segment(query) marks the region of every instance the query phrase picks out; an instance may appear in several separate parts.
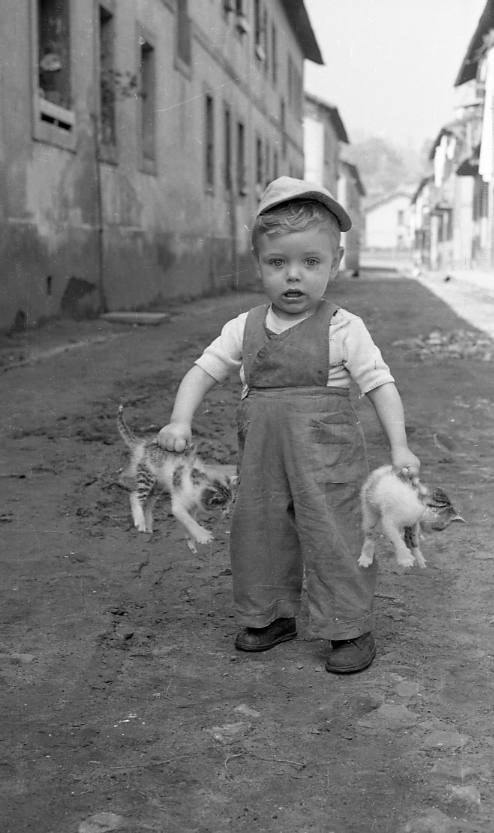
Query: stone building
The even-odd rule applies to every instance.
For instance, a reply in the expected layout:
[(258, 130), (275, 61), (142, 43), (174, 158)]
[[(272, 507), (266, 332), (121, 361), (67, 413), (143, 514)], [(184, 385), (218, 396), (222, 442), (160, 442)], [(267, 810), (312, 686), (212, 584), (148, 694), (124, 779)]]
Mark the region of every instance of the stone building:
[(157, 304), (166, 307), (167, 299), (216, 292), (247, 283), (251, 276), (248, 231), (259, 193), (268, 180), (280, 174), (303, 174), (303, 60), (323, 61), (302, 0), (90, 0), (3, 0), (0, 11), (2, 54), (0, 129), (2, 196), (0, 204), (0, 326), (3, 330), (31, 325), (61, 313), (78, 316), (104, 309), (135, 309)]
[(344, 206), (352, 219), (352, 228), (342, 235), (342, 244), (345, 250), (341, 268), (355, 276), (359, 276), (360, 266), (360, 255), (364, 240), (363, 199), (366, 193), (359, 171), (356, 165), (344, 160), (340, 160), (340, 173), (337, 192), (338, 199)]

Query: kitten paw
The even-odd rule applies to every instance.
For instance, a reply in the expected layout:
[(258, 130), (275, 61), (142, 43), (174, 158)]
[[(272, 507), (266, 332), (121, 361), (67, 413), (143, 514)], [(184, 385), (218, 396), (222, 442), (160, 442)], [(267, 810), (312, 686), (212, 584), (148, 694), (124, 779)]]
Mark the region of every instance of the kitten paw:
[(415, 558), (411, 555), (409, 556), (400, 556), (398, 559), (398, 564), (403, 567), (410, 567), (414, 566), (415, 562)]
[(359, 558), (358, 561), (358, 565), (365, 568), (370, 567), (373, 562), (373, 557), (371, 556), (366, 555), (362, 554)]
[(201, 533), (196, 536), (197, 543), (202, 544), (206, 544), (210, 543), (214, 541), (214, 537), (212, 533), (208, 530), (204, 529)]

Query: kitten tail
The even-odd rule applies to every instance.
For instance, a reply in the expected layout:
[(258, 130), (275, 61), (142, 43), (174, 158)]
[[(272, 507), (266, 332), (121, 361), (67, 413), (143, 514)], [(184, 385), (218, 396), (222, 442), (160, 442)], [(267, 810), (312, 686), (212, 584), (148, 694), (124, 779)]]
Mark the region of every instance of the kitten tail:
[(127, 424), (123, 416), (123, 411), (124, 409), (122, 404), (120, 404), (118, 409), (117, 418), (117, 428), (125, 444), (130, 448), (136, 447), (139, 443), (138, 439), (136, 436)]

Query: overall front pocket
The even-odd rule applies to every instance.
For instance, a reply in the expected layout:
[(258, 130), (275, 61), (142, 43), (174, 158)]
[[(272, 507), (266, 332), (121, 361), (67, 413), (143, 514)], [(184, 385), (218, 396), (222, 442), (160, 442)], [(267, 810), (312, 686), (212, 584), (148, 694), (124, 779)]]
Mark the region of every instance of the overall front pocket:
[(342, 419), (342, 413), (319, 415), (310, 421), (310, 434), (313, 451), (313, 457), (312, 462), (315, 478), (318, 482), (341, 483), (353, 482), (362, 480), (365, 472), (365, 460), (364, 447), (361, 432), (353, 413), (349, 413), (347, 419)]

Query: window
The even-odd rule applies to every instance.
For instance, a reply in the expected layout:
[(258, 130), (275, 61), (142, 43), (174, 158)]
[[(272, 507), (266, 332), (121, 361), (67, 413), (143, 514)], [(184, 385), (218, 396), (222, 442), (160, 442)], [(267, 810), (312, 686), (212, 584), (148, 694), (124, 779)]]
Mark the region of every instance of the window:
[(273, 155), (273, 179), (274, 179), (278, 178), (279, 174), (279, 161), (278, 154), (277, 150), (274, 150)]
[(69, 3), (62, 0), (38, 0), (38, 84), (40, 95), (47, 101), (61, 108), (71, 109), (70, 40), (69, 9)]
[(230, 107), (225, 103), (224, 110), (224, 186), (225, 190), (230, 191), (232, 186), (231, 172), (232, 160), (231, 120), (231, 114)]
[(99, 13), (100, 74), (100, 141), (102, 145), (112, 146), (116, 143), (115, 116), (115, 106), (117, 78), (114, 65), (114, 17), (105, 7), (99, 6)]
[(264, 158), (265, 162), (264, 179), (264, 183), (266, 187), (270, 181), (269, 171), (270, 159), (270, 147), (269, 142), (270, 141), (266, 140), (265, 145), (265, 151)]
[(473, 202), (472, 206), (473, 210), (472, 215), (474, 220), (489, 217), (489, 183), (484, 182), (478, 175), (474, 181), (474, 187)]
[(263, 24), (265, 21), (265, 10), (263, 10), (261, 0), (254, 0), (254, 53), (256, 58), (261, 62), (265, 60), (265, 51), (263, 41), (264, 41), (263, 34)]
[(268, 22), (268, 17), (266, 7), (264, 7), (263, 12), (263, 19), (262, 30), (263, 36), (264, 58), (264, 68), (266, 75), (269, 70), (269, 61), (268, 57), (269, 53), (268, 44), (269, 35)]
[(237, 124), (237, 190), (239, 195), (245, 195), (247, 192), (246, 181), (245, 158), (245, 128), (243, 123), (239, 122)]
[(31, 0), (32, 15), (34, 23), (32, 33), (33, 71), (33, 134), (35, 139), (52, 143), (68, 149), (75, 150), (75, 138), (74, 131), (75, 117), (72, 108), (70, 31), (70, 3), (66, 0)]
[(277, 81), (277, 34), (275, 26), (273, 22), (271, 24), (271, 76), (273, 85), (276, 85)]
[(256, 138), (256, 184), (260, 190), (263, 188), (263, 146), (261, 138), (258, 135)]
[(143, 162), (154, 163), (156, 156), (155, 127), (155, 86), (156, 82), (155, 59), (155, 51), (153, 47), (144, 37), (140, 36), (139, 40), (140, 50), (139, 72), (140, 76), (140, 89), (141, 111), (140, 127), (141, 137), (141, 149)]
[(286, 108), (284, 98), (280, 98), (280, 128), (282, 147), (282, 155), (284, 160), (286, 158), (287, 150), (287, 144), (286, 121)]
[(179, 0), (176, 5), (177, 15), (177, 22), (176, 20), (177, 30), (176, 53), (178, 61), (187, 67), (191, 67), (191, 35), (190, 18), (188, 14), (188, 0)]
[(214, 101), (212, 96), (208, 94), (205, 97), (205, 185), (208, 190), (213, 190), (214, 186)]
[(244, 4), (244, 0), (235, 0), (236, 24), (236, 29), (239, 34), (242, 35), (246, 34), (249, 30), (249, 25), (247, 21), (245, 9)]

